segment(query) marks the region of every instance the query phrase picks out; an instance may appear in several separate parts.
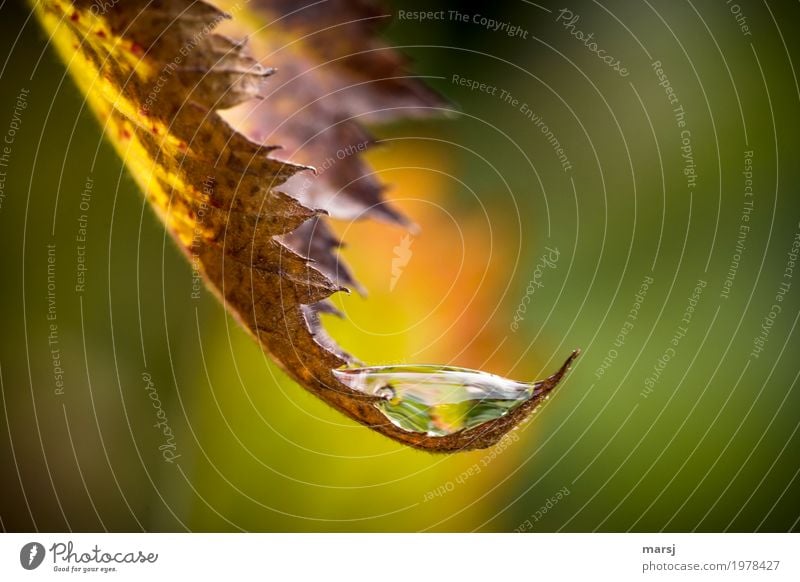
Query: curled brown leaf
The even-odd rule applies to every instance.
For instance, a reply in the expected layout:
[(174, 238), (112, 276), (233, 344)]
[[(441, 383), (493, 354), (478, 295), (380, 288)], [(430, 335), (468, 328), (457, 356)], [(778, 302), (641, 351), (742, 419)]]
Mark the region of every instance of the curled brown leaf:
[[(224, 305), (287, 373), (308, 390), (353, 419), (401, 443), (431, 451), (456, 451), (490, 446), (525, 418), (560, 380), (576, 353), (545, 384), (542, 394), (499, 420), (441, 438), (407, 432), (387, 421), (369, 398), (340, 384), (331, 371), (354, 361), (326, 335), (319, 321), (320, 313), (333, 309), (326, 298), (357, 283), (335, 252), (339, 244), (321, 217), (326, 214), (350, 219), (363, 216), (408, 224), (381, 196), (385, 188), (371, 173), (360, 154), (373, 142), (362, 123), (430, 114), (445, 105), (439, 97), (407, 73), (405, 61), (375, 36), (386, 15), (371, 3), (335, 0), (300, 11), (294, 2), (253, 0), (247, 8), (224, 2), (242, 13), (231, 30), (250, 37), (250, 54), (244, 44), (214, 31), (229, 16), (210, 3), (190, 0), (136, 0), (99, 4), (90, 0), (38, 0), (34, 5), (38, 16), (112, 142), (176, 242)], [(265, 84), (279, 67), (283, 81)]]

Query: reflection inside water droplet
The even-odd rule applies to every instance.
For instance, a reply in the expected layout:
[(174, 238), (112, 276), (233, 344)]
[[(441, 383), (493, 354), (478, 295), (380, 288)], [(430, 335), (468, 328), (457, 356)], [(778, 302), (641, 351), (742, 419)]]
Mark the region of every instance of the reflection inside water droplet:
[(386, 400), (391, 400), (395, 398), (395, 391), (391, 386), (387, 384), (379, 388), (375, 391), (375, 395), (380, 397)]
[(432, 436), (443, 436), (474, 427), (501, 417), (537, 395), (541, 382), (522, 383), (484, 372), (461, 368), (431, 365), (396, 365), (333, 370), (337, 379), (350, 388), (368, 395), (382, 398), (374, 404), (393, 424), (407, 431), (422, 433)]

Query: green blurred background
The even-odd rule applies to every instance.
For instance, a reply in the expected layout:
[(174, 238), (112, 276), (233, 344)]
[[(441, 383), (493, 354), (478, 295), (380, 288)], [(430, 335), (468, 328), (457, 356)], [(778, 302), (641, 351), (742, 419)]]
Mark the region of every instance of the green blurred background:
[[(24, 4), (1, 3), (0, 133), (7, 135), (21, 89), (29, 90), (10, 149), (0, 210), (0, 294), (2, 407), (0, 524), (4, 530), (379, 531), (796, 531), (800, 514), (800, 402), (797, 322), (800, 311), (800, 272), (793, 271), (792, 246), (800, 231), (797, 152), (800, 139), (800, 92), (793, 64), (800, 64), (799, 5), (788, 2), (572, 1), (573, 29), (558, 20), (563, 4), (519, 0), (473, 9), (457, 3), (396, 2), (390, 10), (457, 10), (469, 18), (422, 22), (395, 18), (385, 35), (413, 59), (415, 68), (461, 112), (448, 119), (373, 129), (386, 143), (368, 157), (384, 180), (395, 185), (389, 196), (423, 228), (410, 239), (411, 258), (393, 282), (392, 263), (406, 232), (378, 223), (337, 224), (348, 245), (343, 254), (370, 295), (336, 298), (347, 319), (325, 321), (338, 342), (368, 363), (415, 362), (453, 363), (524, 380), (551, 374), (575, 346), (584, 352), (551, 400), (499, 449), (440, 457), (405, 448), (345, 419), (287, 379), (209, 295), (191, 300), (191, 271), (123, 168)], [(56, 394), (48, 333), (48, 244), (54, 244), (58, 344), (64, 376), (63, 394)], [(683, 109), (697, 178), (690, 188), (677, 120), (652, 63), (659, 60)], [(144, 373), (151, 378), (174, 438), (176, 461), (166, 462)], [(76, 292), (79, 215), (88, 214), (85, 291)], [(581, 30), (628, 69), (623, 78), (569, 31)], [(475, 13), (522, 28), (514, 37), (471, 21)], [(453, 83), (453, 74), (498, 88), (494, 95)], [(555, 265), (535, 271), (546, 247), (559, 250)], [(745, 152), (752, 152), (752, 196), (745, 196)], [(628, 317), (647, 278), (653, 278), (635, 320)], [(89, 211), (79, 207), (88, 177), (92, 182)], [(525, 115), (524, 104), (549, 127), (550, 136)], [(563, 147), (567, 170), (554, 152), (554, 138)], [(699, 280), (706, 283), (697, 301), (689, 301)]]

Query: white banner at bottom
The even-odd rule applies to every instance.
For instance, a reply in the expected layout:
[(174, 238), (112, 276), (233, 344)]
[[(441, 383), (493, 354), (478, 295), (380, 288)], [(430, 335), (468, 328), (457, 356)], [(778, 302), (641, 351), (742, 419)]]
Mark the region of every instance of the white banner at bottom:
[(282, 580), (368, 582), (423, 580), (625, 580), (745, 580), (800, 581), (800, 534), (352, 534), (147, 534), (0, 534), (0, 581), (46, 580), (176, 580), (190, 575), (204, 581), (224, 577), (230, 580)]

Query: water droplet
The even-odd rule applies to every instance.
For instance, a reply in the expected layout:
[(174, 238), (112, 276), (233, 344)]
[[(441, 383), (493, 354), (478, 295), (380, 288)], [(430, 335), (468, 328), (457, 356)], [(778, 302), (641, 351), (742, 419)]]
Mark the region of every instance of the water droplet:
[(462, 368), (433, 365), (397, 365), (355, 368), (334, 370), (335, 376), (345, 385), (354, 390), (381, 399), (374, 404), (394, 425), (411, 432), (423, 433), (429, 436), (445, 436), (497, 419), (541, 393), (537, 390), (543, 382), (522, 383), (484, 372)]

